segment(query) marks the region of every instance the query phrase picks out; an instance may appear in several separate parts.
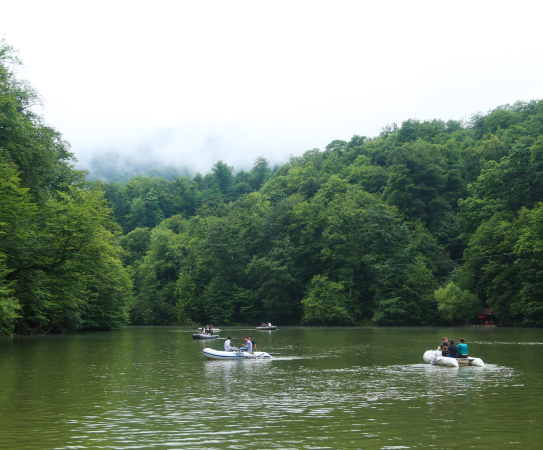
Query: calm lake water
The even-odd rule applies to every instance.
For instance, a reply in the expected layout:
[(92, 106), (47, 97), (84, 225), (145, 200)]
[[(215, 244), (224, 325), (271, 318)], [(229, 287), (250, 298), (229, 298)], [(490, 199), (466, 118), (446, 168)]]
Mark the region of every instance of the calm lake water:
[[(543, 447), (543, 330), (486, 328), (319, 328), (285, 327), (273, 332), (224, 327), (219, 341), (192, 341), (192, 328), (166, 327), (128, 327), (120, 331), (0, 339), (0, 449), (330, 449), (534, 449)], [(466, 367), (455, 369), (425, 365), (422, 359), (423, 351), (436, 348), (444, 335), (454, 339), (465, 337), (472, 356), (483, 358), (486, 368)], [(260, 348), (275, 357), (270, 361), (206, 361), (201, 350), (206, 347), (221, 349), (228, 333), (237, 345), (250, 332)]]

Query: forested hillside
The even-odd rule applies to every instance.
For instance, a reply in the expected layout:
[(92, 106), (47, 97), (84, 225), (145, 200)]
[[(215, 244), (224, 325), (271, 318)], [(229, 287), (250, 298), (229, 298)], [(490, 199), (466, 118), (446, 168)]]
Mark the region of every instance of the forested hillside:
[(543, 325), (541, 269), (543, 197), (543, 101), (501, 106), (488, 114), (474, 116), (469, 123), (407, 120), (401, 126), (389, 125), (376, 139), (356, 135), (349, 141), (334, 140), (323, 150), (311, 150), (272, 171), (264, 158), (257, 159), (251, 172), (238, 172), (219, 160), (205, 176), (162, 178), (137, 177), (124, 184), (106, 184), (106, 198), (111, 202), (117, 222), (124, 228), (121, 243), (126, 252), (124, 259), (133, 280), (135, 294), (130, 320), (140, 324), (199, 323), (259, 323), (264, 320), (285, 324), (347, 324), (418, 325), (448, 323), (472, 323), (478, 309), (488, 305), (501, 323)]
[(68, 144), (58, 132), (32, 111), (32, 107), (40, 103), (40, 98), (27, 82), (18, 78), (14, 71), (20, 63), (15, 51), (0, 40), (0, 334), (25, 333), (45, 333), (51, 331), (120, 327), (127, 322), (131, 295), (131, 280), (120, 259), (122, 250), (118, 242), (121, 229), (112, 218), (111, 211), (96, 184), (86, 182), (82, 172), (74, 170), (71, 164), (74, 160)]
[(0, 334), (23, 333), (118, 327), (125, 324), (254, 323), (350, 325), (354, 324), (417, 325), (472, 323), (477, 312), (486, 305), (501, 323), (543, 326), (543, 101), (517, 102), (471, 118), (470, 123), (410, 120), (385, 127), (379, 137), (354, 136), (350, 141), (334, 140), (324, 150), (312, 149), (272, 169), (266, 159), (259, 156), (250, 171), (238, 171), (219, 160), (206, 175), (160, 177), (158, 172), (118, 182), (85, 181), (85, 173), (74, 169), (68, 142), (31, 109), (41, 100), (35, 91), (14, 72), (19, 62), (14, 51), (2, 41), (0, 45)]

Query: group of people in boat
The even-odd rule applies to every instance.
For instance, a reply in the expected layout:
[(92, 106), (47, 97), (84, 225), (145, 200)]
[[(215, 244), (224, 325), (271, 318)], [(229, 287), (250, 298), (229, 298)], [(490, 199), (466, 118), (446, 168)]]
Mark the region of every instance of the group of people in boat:
[(250, 336), (244, 336), (244, 342), (243, 346), (239, 349), (237, 347), (233, 346), (231, 340), (231, 336), (228, 336), (224, 344), (224, 350), (228, 352), (229, 351), (238, 351), (236, 350), (246, 351), (252, 353), (257, 351), (257, 347), (255, 342), (252, 337), (253, 336), (248, 335)]
[(441, 344), (438, 346), (438, 350), (441, 350), (442, 356), (446, 357), (463, 358), (468, 358), (468, 346), (465, 342), (465, 338), (460, 338), (460, 343), (456, 346), (454, 339), (449, 341), (447, 337), (444, 337)]
[(265, 323), (267, 322), (262, 322), (260, 327), (272, 327), (272, 326), (271, 322)]
[(199, 329), (201, 335), (202, 334), (206, 334), (213, 335), (213, 326), (212, 324), (208, 324), (208, 325)]

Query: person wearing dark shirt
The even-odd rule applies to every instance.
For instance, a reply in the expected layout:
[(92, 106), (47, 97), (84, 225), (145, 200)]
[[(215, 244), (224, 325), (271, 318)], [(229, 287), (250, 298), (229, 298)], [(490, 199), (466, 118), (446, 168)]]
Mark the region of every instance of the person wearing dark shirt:
[(257, 346), (255, 342), (252, 337), (252, 336), (249, 335), (248, 337), (249, 341), (250, 339), (253, 345), (253, 349), (256, 353), (257, 349)]
[(444, 337), (441, 345), (438, 346), (438, 350), (441, 350), (442, 352), (442, 356), (448, 356), (449, 352), (449, 345), (448, 338), (446, 337)]
[(454, 344), (454, 340), (451, 340), (448, 347), (449, 351), (449, 353), (447, 356), (456, 358), (457, 357), (458, 357), (457, 347)]

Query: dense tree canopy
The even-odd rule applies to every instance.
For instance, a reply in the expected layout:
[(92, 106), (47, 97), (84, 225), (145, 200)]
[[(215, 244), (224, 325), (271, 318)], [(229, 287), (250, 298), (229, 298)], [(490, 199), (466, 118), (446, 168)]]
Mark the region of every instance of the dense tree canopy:
[(131, 280), (121, 261), (122, 249), (117, 241), (122, 231), (115, 221), (99, 187), (85, 181), (84, 173), (74, 170), (70, 163), (73, 159), (68, 144), (56, 130), (44, 124), (43, 120), (31, 108), (39, 102), (39, 97), (27, 82), (18, 79), (14, 71), (19, 62), (13, 49), (0, 40), (0, 335), (15, 332), (41, 333), (51, 331), (120, 327), (127, 322), (131, 295)]
[[(250, 172), (237, 172), (221, 160), (205, 175), (167, 179), (135, 178), (124, 184), (109, 183), (105, 195), (112, 203), (116, 217), (126, 233), (121, 245), (133, 256), (124, 257), (134, 281), (135, 299), (131, 317), (137, 323), (171, 323), (208, 322), (228, 324), (269, 320), (287, 324), (366, 324), (405, 325), (471, 322), (477, 309), (488, 305), (499, 320), (529, 324), (542, 324), (538, 284), (539, 264), (537, 220), (543, 198), (540, 166), (543, 156), (542, 101), (503, 106), (485, 115), (475, 115), (470, 123), (411, 120), (385, 127), (381, 135), (373, 139), (355, 135), (350, 141), (334, 140), (323, 151), (312, 149), (271, 171), (265, 158), (258, 158)], [(496, 259), (488, 256), (509, 253)]]

